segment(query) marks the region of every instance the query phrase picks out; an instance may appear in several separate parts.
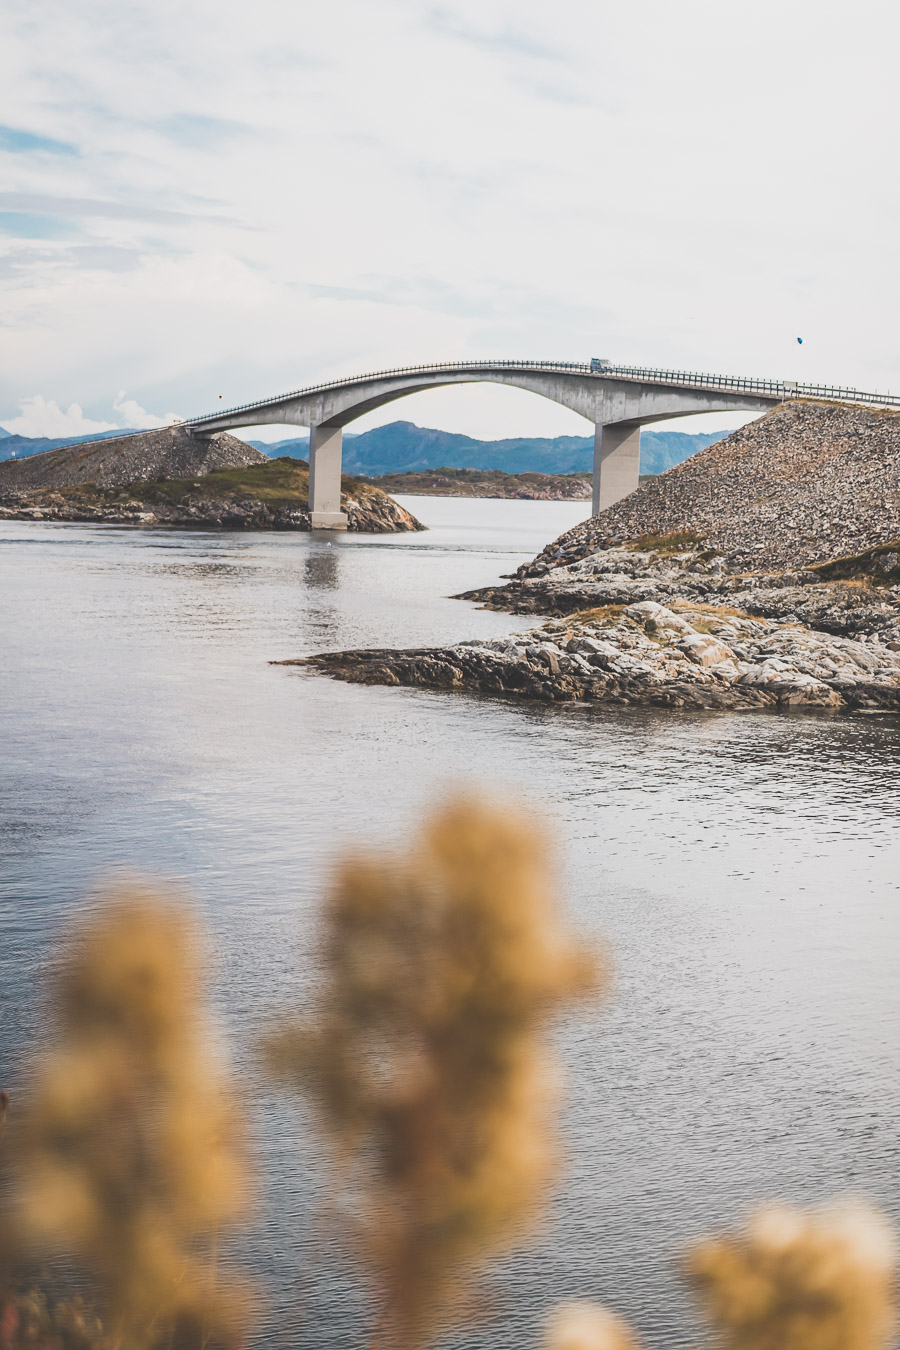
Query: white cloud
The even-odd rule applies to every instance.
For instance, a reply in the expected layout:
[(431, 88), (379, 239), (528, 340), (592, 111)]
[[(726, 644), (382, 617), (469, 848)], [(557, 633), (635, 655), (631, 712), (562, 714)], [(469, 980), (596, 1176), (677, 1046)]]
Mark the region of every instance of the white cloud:
[(175, 423), (182, 420), (176, 413), (156, 414), (147, 411), (135, 399), (126, 399), (122, 389), (111, 406), (119, 415), (119, 422), (109, 422), (86, 417), (80, 404), (73, 402), (64, 409), (55, 401), (38, 394), (19, 401), (20, 414), (5, 421), (2, 427), (12, 434), (34, 437), (57, 438), (93, 434), (114, 429), (148, 429)]
[(20, 400), (21, 415), (4, 421), (4, 429), (11, 433), (25, 436), (57, 438), (90, 434), (115, 429), (116, 423), (97, 421), (85, 417), (80, 405), (73, 402), (64, 411), (55, 401), (46, 399), (41, 394)]
[[(36, 387), (94, 409), (106, 407), (110, 389), (128, 388), (131, 401), (198, 412), (247, 401), (343, 374), (456, 356), (609, 357), (629, 362), (851, 384), (883, 390), (900, 383), (900, 270), (895, 265), (900, 180), (883, 169), (894, 157), (896, 51), (900, 12), (878, 0), (858, 0), (850, 26), (844, 0), (758, 0), (748, 29), (745, 7), (704, 0), (570, 0), (554, 8), (539, 0), (346, 0), (293, 8), (277, 0), (223, 9), (212, 0), (10, 1), (0, 12), (5, 89), (22, 131), (76, 145), (77, 156), (15, 154), (5, 164), (4, 306), (0, 321), (0, 418)], [(443, 425), (492, 436), (570, 430), (568, 413), (552, 405), (460, 388), (432, 404)], [(27, 209), (79, 226), (78, 248), (65, 238), (16, 239)], [(379, 411), (380, 421), (414, 415), (400, 402)]]
[(149, 413), (135, 400), (125, 398), (125, 391), (121, 390), (113, 403), (113, 408), (119, 413), (123, 420), (123, 427), (131, 429), (149, 429), (176, 423), (182, 420), (176, 413), (169, 413), (161, 415)]

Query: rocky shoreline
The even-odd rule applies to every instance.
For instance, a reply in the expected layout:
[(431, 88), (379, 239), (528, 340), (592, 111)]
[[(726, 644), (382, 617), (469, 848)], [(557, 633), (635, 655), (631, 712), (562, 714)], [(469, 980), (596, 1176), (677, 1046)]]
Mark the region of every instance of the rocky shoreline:
[(644, 704), (671, 708), (900, 711), (900, 586), (823, 579), (813, 570), (764, 577), (723, 575), (721, 558), (709, 549), (677, 553), (608, 549), (539, 578), (527, 578), (461, 596), (519, 613), (549, 612), (556, 615), (532, 631), (490, 641), (472, 640), (444, 648), (397, 651), (363, 650), (321, 654), (280, 664), (300, 665), (353, 682), (464, 691), (559, 703)]
[[(0, 464), (0, 519), (98, 523), (127, 526), (245, 530), (310, 531), (308, 463), (289, 457), (270, 458), (226, 432), (204, 439), (193, 437), (184, 426), (176, 426), (109, 440), (68, 446)], [(408, 532), (426, 528), (379, 487), (342, 475), (341, 507), (348, 517), (348, 530), (369, 533)]]

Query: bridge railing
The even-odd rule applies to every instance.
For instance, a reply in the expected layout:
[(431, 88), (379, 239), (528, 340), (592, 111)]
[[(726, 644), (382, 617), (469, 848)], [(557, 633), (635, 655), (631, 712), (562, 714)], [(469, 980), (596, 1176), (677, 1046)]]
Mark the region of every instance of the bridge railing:
[(267, 399), (236, 406), (187, 420), (183, 425), (192, 426), (247, 412), (274, 407), (293, 399), (307, 398), (339, 388), (347, 388), (386, 378), (471, 371), (520, 370), (582, 375), (601, 380), (610, 378), (680, 387), (759, 395), (776, 401), (803, 397), (886, 407), (900, 407), (900, 396), (867, 392), (840, 386), (810, 384), (631, 366), (605, 365), (598, 371), (585, 362), (504, 360), (498, 361), (468, 361), (435, 363), (373, 371), (347, 379), (338, 379), (303, 388)]
[(721, 389), (731, 392), (752, 393), (786, 399), (798, 397), (823, 398), (836, 401), (865, 403), (877, 406), (900, 406), (900, 396), (862, 391), (850, 387), (827, 385), (816, 385), (799, 382), (765, 380), (750, 378), (726, 376), (704, 373), (609, 365), (597, 373), (602, 377), (622, 378), (681, 386)]
[(463, 361), (411, 366), (373, 371), (354, 377), (334, 380), (303, 388), (278, 396), (233, 407), (214, 413), (186, 420), (185, 425), (191, 425), (242, 412), (274, 406), (295, 398), (305, 398), (337, 388), (350, 387), (373, 380), (407, 375), (451, 373), (460, 370), (487, 370), (504, 369), (572, 372), (590, 374), (588, 363), (502, 360), (498, 361)]

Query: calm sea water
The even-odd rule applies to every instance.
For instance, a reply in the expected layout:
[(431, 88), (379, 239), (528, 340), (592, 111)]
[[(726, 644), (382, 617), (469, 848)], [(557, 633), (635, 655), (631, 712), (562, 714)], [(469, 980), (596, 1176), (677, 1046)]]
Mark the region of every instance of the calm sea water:
[(612, 950), (617, 974), (609, 1005), (566, 1020), (556, 1038), (566, 1077), (565, 1172), (550, 1215), (531, 1245), (500, 1263), (484, 1288), (482, 1321), (456, 1343), (510, 1349), (534, 1343), (548, 1306), (562, 1297), (598, 1297), (633, 1317), (650, 1346), (683, 1345), (697, 1330), (676, 1274), (676, 1254), (688, 1239), (770, 1197), (813, 1203), (847, 1190), (876, 1197), (900, 1221), (900, 980), (900, 825), (897, 802), (900, 720), (887, 717), (846, 718), (531, 707), (464, 696), (343, 685), (268, 661), (329, 648), (440, 642), (529, 626), (445, 597), (508, 572), (585, 513), (582, 505), (430, 499), (404, 499), (433, 529), (425, 535), (380, 538), (133, 531), (75, 525), (0, 523), (0, 1081), (13, 1081), (23, 1055), (42, 1035), (40, 988), (60, 927), (94, 882), (124, 865), (185, 883), (205, 910), (215, 956), (215, 1007), (233, 1044), (262, 1161), (261, 1219), (241, 1243), (273, 1310), (261, 1331), (277, 1346), (364, 1346), (372, 1319), (351, 1268), (324, 1219), (318, 1148), (308, 1118), (257, 1080), (253, 1044), (275, 1009), (308, 991), (317, 908), (330, 861), (348, 842), (401, 839), (422, 809), (452, 785), (473, 783), (524, 799), (557, 833), (562, 889), (573, 924)]

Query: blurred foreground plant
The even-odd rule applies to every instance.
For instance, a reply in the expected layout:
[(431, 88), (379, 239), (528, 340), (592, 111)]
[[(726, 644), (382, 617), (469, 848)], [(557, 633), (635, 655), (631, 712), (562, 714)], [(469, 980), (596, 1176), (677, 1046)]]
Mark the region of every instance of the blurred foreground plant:
[(135, 1350), (163, 1341), (180, 1345), (233, 1341), (241, 1332), (242, 1303), (233, 1292), (226, 1297), (215, 1275), (218, 1232), (241, 1215), (246, 1206), (247, 1180), (241, 1119), (228, 1093), (208, 1037), (201, 999), (201, 969), (196, 932), (174, 897), (135, 885), (108, 896), (74, 932), (54, 987), (55, 1045), (37, 1064), (15, 1135), (15, 1157), (19, 1167), (17, 1215), (24, 1244), (38, 1257), (65, 1255), (98, 1280), (108, 1309), (110, 1341)]
[(579, 1301), (560, 1304), (553, 1310), (547, 1326), (544, 1342), (544, 1350), (639, 1350), (640, 1344), (628, 1324), (621, 1318), (602, 1306), (588, 1301)]
[(895, 1286), (896, 1243), (890, 1225), (876, 1210), (861, 1204), (844, 1204), (812, 1213), (775, 1205), (756, 1214), (742, 1233), (715, 1238), (697, 1245), (688, 1256), (687, 1271), (726, 1350), (885, 1350), (892, 1340), (896, 1321)]
[(336, 1186), (352, 1192), (362, 1251), (380, 1284), (386, 1324), (401, 1345), (423, 1342), (457, 1298), (472, 1264), (509, 1244), (530, 1225), (553, 1173), (552, 1097), (541, 1037), (551, 1013), (599, 984), (598, 962), (565, 933), (552, 900), (547, 844), (535, 821), (461, 800), (443, 809), (429, 822), (420, 843), (404, 856), (360, 855), (339, 868), (325, 913), (324, 991), (316, 1017), (284, 1029), (274, 1042), (275, 1065), (314, 1096), (336, 1164)]
[[(720, 1350), (888, 1350), (896, 1324), (895, 1268), (896, 1246), (892, 1228), (880, 1212), (858, 1203), (837, 1205), (815, 1212), (772, 1206), (757, 1212), (742, 1233), (712, 1238), (693, 1246), (686, 1261), (686, 1275), (701, 1297)], [(543, 1350), (639, 1350), (639, 1340), (625, 1321), (600, 1305), (584, 1302), (559, 1305), (548, 1319)]]

